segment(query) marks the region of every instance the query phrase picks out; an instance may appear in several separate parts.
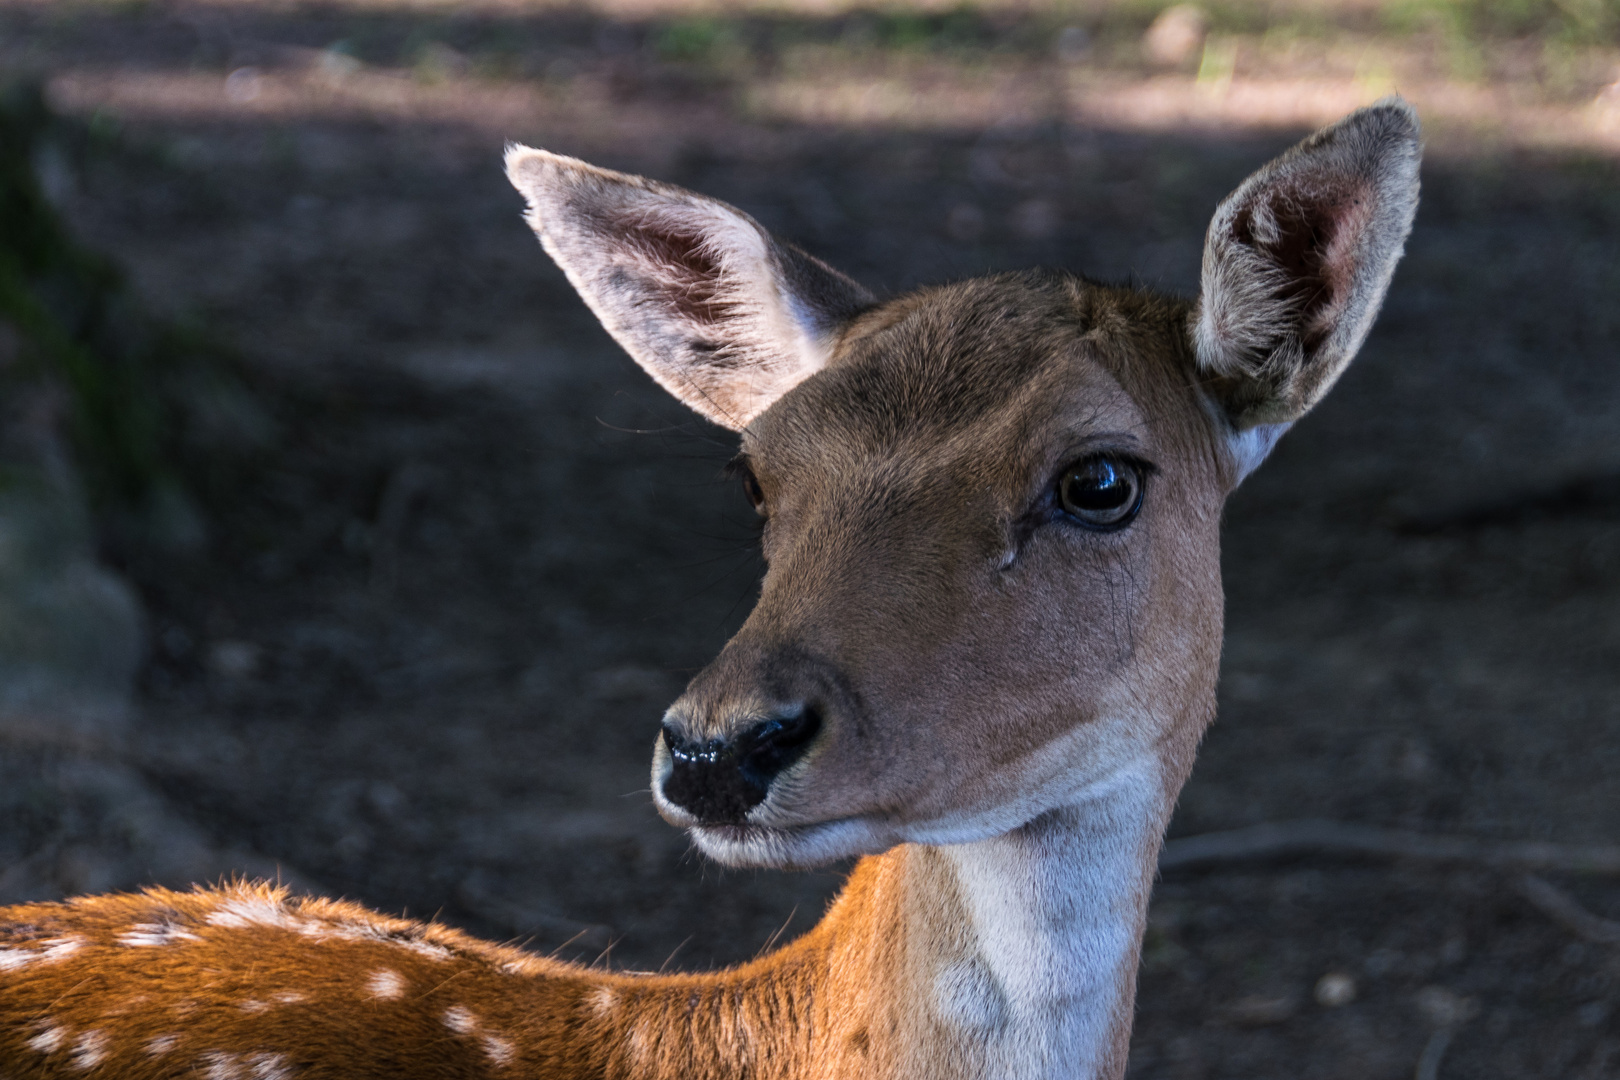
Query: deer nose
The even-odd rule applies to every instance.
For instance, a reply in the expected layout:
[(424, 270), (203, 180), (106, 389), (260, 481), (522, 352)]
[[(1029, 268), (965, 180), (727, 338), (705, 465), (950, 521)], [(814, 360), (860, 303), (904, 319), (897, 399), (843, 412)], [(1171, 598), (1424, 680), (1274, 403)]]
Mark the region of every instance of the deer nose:
[(754, 807), (764, 800), (773, 780), (802, 755), (821, 727), (821, 711), (809, 704), (796, 704), (781, 709), (732, 736), (702, 740), (687, 737), (676, 723), (665, 722), (661, 733), (671, 759), (671, 768), (662, 785), (665, 799), (695, 816), (703, 824), (740, 824)]

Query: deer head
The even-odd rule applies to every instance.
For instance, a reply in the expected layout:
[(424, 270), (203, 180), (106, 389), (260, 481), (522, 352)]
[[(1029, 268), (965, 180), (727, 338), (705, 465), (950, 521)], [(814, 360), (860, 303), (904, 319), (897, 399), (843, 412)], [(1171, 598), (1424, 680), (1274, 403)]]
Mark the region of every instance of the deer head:
[(837, 271), (771, 236), (746, 214), (709, 198), (535, 149), (511, 147), (506, 165), (540, 240), (614, 337), (663, 387), (707, 418), (741, 433), (733, 468), (762, 518), (766, 571), (757, 605), (741, 630), (666, 713), (654, 756), (651, 785), (659, 811), (723, 863), (805, 865), (911, 842), (950, 843), (996, 836), (1109, 784), (1145, 785), (1166, 816), (1213, 712), (1222, 620), (1217, 531), (1224, 498), (1349, 365), (1377, 312), (1412, 223), (1418, 190), (1418, 126), (1409, 106), (1390, 99), (1317, 133), (1250, 177), (1214, 212), (1196, 303), (1108, 286), (1056, 271), (1004, 274), (879, 300)]

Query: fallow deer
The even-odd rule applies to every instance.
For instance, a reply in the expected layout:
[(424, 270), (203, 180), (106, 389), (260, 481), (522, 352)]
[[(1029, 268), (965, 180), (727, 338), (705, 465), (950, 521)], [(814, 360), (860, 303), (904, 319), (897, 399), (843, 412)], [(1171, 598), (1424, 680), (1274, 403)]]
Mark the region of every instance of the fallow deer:
[(864, 855), (818, 927), (784, 948), (725, 972), (664, 976), (580, 968), (427, 924), (253, 884), (84, 898), (0, 910), (0, 1076), (280, 1080), (284, 1078), (1119, 1078), (1125, 1070), (1141, 937), (1162, 833), (1214, 708), (1223, 612), (1217, 541), (1223, 500), (1352, 361), (1380, 306), (1416, 211), (1420, 149), (1413, 110), (1392, 98), (1316, 133), (1253, 175), (1217, 208), (1207, 235), (1200, 297), (1188, 302), (1048, 271), (1001, 274), (880, 300), (827, 265), (771, 237), (746, 214), (695, 193), (520, 146), (506, 162), (541, 242), (619, 343), (676, 398), (742, 437), (734, 469), (764, 521), (762, 594), (744, 626), (665, 714), (653, 757), (652, 792), (660, 813), (726, 865), (793, 867)]

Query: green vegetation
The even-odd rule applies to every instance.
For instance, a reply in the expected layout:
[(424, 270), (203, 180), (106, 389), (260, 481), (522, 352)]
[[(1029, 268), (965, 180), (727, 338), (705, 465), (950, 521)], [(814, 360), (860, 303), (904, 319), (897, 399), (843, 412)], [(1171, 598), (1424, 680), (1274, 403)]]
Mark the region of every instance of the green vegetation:
[[(7, 338), (5, 359), (0, 359), (0, 403), (11, 413), (19, 402), (51, 389), (65, 402), (65, 432), (88, 495), (98, 512), (144, 521), (160, 534), (195, 531), (194, 498), (218, 478), (231, 455), (221, 449), (220, 430), (233, 428), (236, 436), (264, 430), (266, 422), (227, 358), (195, 330), (159, 321), (142, 312), (113, 262), (79, 244), (61, 222), (39, 178), (53, 162), (106, 150), (111, 137), (100, 125), (73, 125), (49, 114), (37, 86), (19, 85), (0, 91), (0, 330)], [(0, 413), (0, 423), (18, 418)]]
[[(961, 0), (953, 6), (927, 10), (894, 0), (857, 0), (856, 7), (832, 12), (807, 12), (795, 1), (752, 0), (720, 10), (704, 0), (689, 9), (653, 18), (613, 19), (576, 7), (493, 12), (432, 6), (402, 19), (397, 12), (367, 6), (321, 5), (318, 16), (334, 70), (350, 64), (411, 71), (424, 80), (533, 78), (585, 70), (597, 56), (631, 56), (740, 80), (770, 70), (792, 54), (810, 53), (824, 60), (937, 57), (960, 63), (1022, 57), (1129, 67), (1138, 62), (1141, 33), (1175, 0), (1038, 0), (1030, 5), (1003, 0)], [(1344, 35), (1393, 43), (1416, 43), (1459, 76), (1486, 75), (1504, 46), (1541, 46), (1543, 77), (1558, 82), (1584, 51), (1620, 47), (1620, 0), (1326, 0), (1193, 0), (1208, 13), (1213, 34), (1261, 38), (1272, 44), (1295, 39), (1329, 42)], [(61, 0), (52, 19), (64, 26), (79, 12), (120, 8), (124, 0)], [(203, 42), (192, 64), (223, 68), (234, 61), (217, 42)]]
[(1386, 27), (1401, 34), (1433, 28), (1449, 35), (1475, 41), (1528, 38), (1573, 45), (1603, 45), (1615, 43), (1620, 33), (1620, 0), (1391, 0), (1381, 9)]
[[(1008, 54), (1042, 57), (1070, 51), (1059, 46), (1062, 33), (1082, 33), (1095, 61), (1126, 58), (1143, 31), (1170, 3), (1165, 0), (1121, 0), (1104, 4), (1061, 2), (1014, 11), (992, 3), (966, 3), (947, 11), (922, 12), (897, 6), (873, 6), (825, 18), (764, 10), (726, 15), (704, 14), (624, 28), (662, 61), (739, 73), (752, 66), (769, 66), (785, 53), (803, 47), (831, 49), (854, 58), (879, 55), (937, 55), (957, 60)], [(1555, 71), (1572, 50), (1620, 46), (1620, 0), (1386, 0), (1376, 7), (1270, 3), (1253, 0), (1210, 0), (1202, 4), (1216, 34), (1264, 36), (1274, 41), (1292, 38), (1324, 40), (1346, 33), (1397, 40), (1427, 37), (1441, 48), (1440, 58), (1460, 77), (1480, 75), (1493, 47), (1510, 43), (1541, 44), (1547, 67)]]
[(945, 54), (958, 56), (991, 51), (1043, 50), (1048, 47), (1046, 27), (1040, 22), (964, 5), (948, 11), (926, 12), (896, 8), (869, 9), (830, 19), (815, 19), (785, 15), (706, 16), (681, 18), (647, 27), (645, 35), (654, 53), (662, 60), (680, 63), (733, 67), (746, 62), (767, 62), (779, 53), (801, 46), (831, 46), (852, 54)]

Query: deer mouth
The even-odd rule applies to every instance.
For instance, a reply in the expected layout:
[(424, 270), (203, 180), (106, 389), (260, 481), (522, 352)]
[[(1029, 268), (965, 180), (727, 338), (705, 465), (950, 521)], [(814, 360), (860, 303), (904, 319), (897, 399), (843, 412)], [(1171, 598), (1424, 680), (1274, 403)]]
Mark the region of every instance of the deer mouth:
[(853, 856), (881, 853), (902, 840), (898, 835), (867, 818), (850, 817), (821, 822), (787, 826), (740, 823), (694, 825), (689, 831), (697, 847), (708, 857), (727, 866), (790, 869), (811, 868)]

